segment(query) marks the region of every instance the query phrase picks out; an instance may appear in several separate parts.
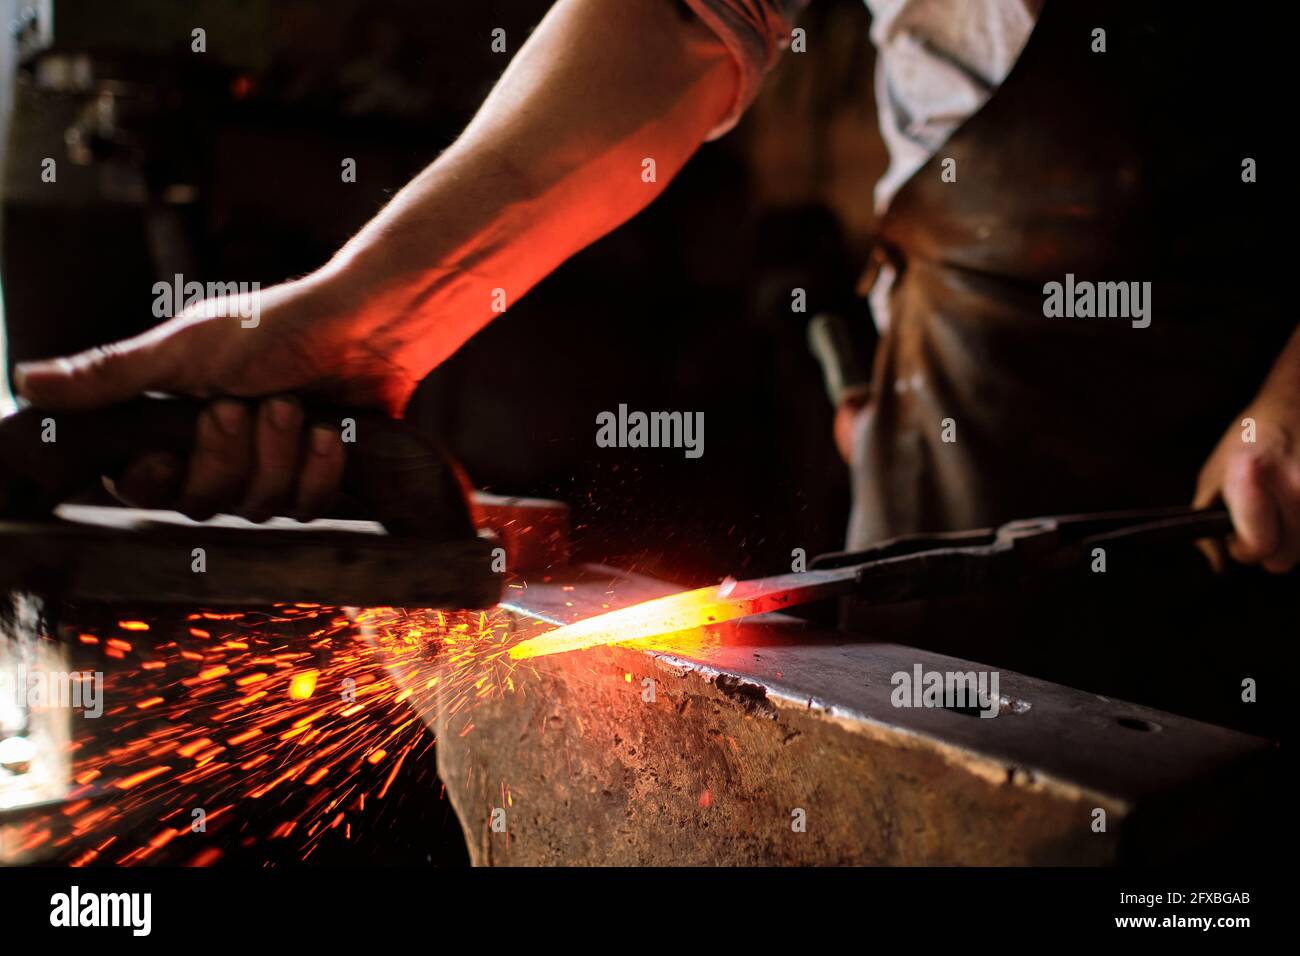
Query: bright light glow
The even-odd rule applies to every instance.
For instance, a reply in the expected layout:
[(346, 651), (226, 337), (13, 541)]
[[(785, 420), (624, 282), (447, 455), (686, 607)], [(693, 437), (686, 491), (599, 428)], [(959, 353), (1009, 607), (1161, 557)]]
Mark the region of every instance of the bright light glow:
[(638, 640), (665, 634), (694, 630), (703, 626), (732, 620), (765, 610), (756, 600), (719, 600), (719, 587), (715, 585), (651, 600), (564, 626), (516, 645), (509, 652), (512, 659), (525, 659), (608, 644)]
[(294, 700), (307, 700), (312, 696), (315, 690), (319, 674), (317, 670), (309, 670), (294, 675), (290, 682), (289, 691), (289, 697)]
[(758, 614), (784, 610), (790, 607), (847, 593), (856, 587), (857, 567), (823, 569), (742, 581), (728, 578), (719, 584), (650, 600), (573, 623), (519, 643), (509, 650), (510, 659), (520, 660), (608, 644), (638, 642), (666, 635), (679, 635), (698, 645), (701, 628)]

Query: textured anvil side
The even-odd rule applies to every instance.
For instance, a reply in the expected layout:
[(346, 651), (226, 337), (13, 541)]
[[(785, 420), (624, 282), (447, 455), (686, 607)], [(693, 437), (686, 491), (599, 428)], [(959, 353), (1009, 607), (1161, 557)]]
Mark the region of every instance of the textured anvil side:
[[(943, 707), (903, 708), (891, 704), (891, 675), (916, 667), (945, 672), (987, 668), (896, 644), (868, 643), (776, 614), (671, 640), (593, 649), (524, 661), (513, 673), (514, 692), (477, 701), (468, 734), (465, 715), (423, 714), (438, 734), (438, 765), (477, 865), (602, 864), (649, 865), (839, 864), (1095, 864), (1168, 859), (1240, 817), (1236, 808), (1250, 799), (1252, 774), (1272, 746), (1260, 738), (1000, 670), (1001, 714), (993, 719)], [(513, 591), (509, 607), (521, 635), (676, 590), (665, 583), (590, 565), (563, 578)]]

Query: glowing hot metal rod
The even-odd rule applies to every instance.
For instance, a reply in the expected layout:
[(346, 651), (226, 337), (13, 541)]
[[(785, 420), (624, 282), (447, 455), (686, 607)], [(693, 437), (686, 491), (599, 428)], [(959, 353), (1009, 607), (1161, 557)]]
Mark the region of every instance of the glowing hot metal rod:
[(729, 579), (720, 584), (654, 599), (573, 623), (522, 642), (509, 650), (510, 658), (523, 659), (684, 631), (846, 594), (857, 588), (857, 567), (821, 571), (812, 571), (739, 582)]

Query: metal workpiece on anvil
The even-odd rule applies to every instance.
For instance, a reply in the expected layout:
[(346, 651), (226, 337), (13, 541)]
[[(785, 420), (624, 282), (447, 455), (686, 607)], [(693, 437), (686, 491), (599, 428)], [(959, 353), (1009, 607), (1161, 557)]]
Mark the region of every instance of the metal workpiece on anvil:
[[(1273, 747), (1260, 738), (999, 669), (1001, 705), (996, 719), (940, 707), (895, 707), (891, 675), (916, 668), (947, 673), (986, 670), (982, 665), (891, 643), (871, 643), (774, 613), (710, 629), (522, 661), (513, 670), (515, 693), (481, 700), (469, 711), (421, 714), (437, 734), (439, 769), (478, 865), (623, 864), (627, 865), (856, 864), (1104, 864), (1160, 858), (1235, 817), (1224, 809), (1250, 799), (1252, 781)], [(604, 567), (587, 566), (563, 577), (509, 589), (506, 602), (520, 636), (676, 591), (672, 585)], [(1184, 813), (1200, 821), (1188, 830)]]

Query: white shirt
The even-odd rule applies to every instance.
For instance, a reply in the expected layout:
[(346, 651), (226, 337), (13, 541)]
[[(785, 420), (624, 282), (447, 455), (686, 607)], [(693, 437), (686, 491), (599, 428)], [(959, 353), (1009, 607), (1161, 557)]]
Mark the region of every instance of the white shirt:
[[(875, 91), (880, 127), (890, 158), (889, 166), (875, 187), (874, 202), (878, 215), (884, 212), (899, 188), (939, 150), (956, 129), (985, 103), (1010, 72), (1025, 45), (1037, 18), (1027, 5), (1035, 0), (865, 0), (872, 15), (871, 38), (877, 49)], [(703, 21), (717, 33), (736, 60), (742, 81), (732, 111), (709, 135), (713, 139), (731, 129), (757, 92), (762, 79), (786, 44), (795, 17), (808, 0), (685, 0)], [(895, 277), (891, 268), (884, 266), (870, 294), (873, 313), (882, 332), (888, 326), (888, 295)], [(816, 56), (817, 37), (807, 37), (807, 56)]]
[(875, 187), (875, 208), (882, 213), (900, 187), (938, 151), (956, 129), (985, 103), (1011, 70), (1027, 41), (1036, 19), (1022, 0), (865, 0), (873, 16), (871, 37), (878, 51), (875, 80), (875, 92), (881, 132), (890, 156), (890, 166)]

